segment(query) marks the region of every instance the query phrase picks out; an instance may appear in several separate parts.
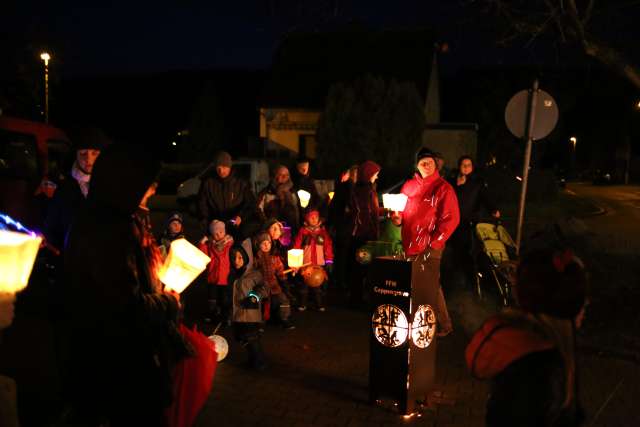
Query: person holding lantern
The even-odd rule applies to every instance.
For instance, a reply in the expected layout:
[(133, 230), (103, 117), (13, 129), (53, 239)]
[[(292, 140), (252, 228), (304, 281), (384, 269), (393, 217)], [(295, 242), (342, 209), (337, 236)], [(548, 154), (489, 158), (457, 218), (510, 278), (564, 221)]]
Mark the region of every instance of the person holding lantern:
[(428, 148), (424, 147), (418, 151), (416, 158), (416, 167), (417, 171), (412, 179), (408, 180), (401, 189), (401, 193), (407, 196), (407, 201), (404, 211), (400, 213), (394, 212), (393, 216), (402, 218), (401, 233), (404, 252), (407, 257), (423, 257), (425, 268), (421, 270), (421, 276), (419, 280), (438, 283), (438, 297), (435, 303), (435, 309), (439, 325), (437, 334), (442, 337), (452, 332), (453, 328), (440, 283), (440, 264), (443, 250), (448, 239), (456, 228), (459, 222), (459, 215), (458, 204), (455, 192), (449, 183), (440, 176), (437, 169), (437, 154)]
[(263, 223), (269, 218), (275, 218), (291, 227), (293, 233), (297, 232), (300, 225), (300, 209), (298, 197), (294, 190), (294, 185), (290, 178), (289, 169), (283, 165), (278, 165), (274, 171), (274, 176), (271, 182), (258, 194), (258, 208)]
[(180, 305), (178, 293), (164, 288), (148, 259), (144, 244), (146, 230), (133, 215), (153, 191), (153, 183), (161, 165), (140, 148), (120, 145), (114, 145), (104, 150), (95, 165), (85, 210), (79, 215), (70, 231), (65, 252), (64, 322), (65, 374), (68, 398), (73, 409), (73, 421), (80, 425), (97, 425), (107, 422), (112, 426), (145, 425), (165, 425), (165, 410), (172, 401), (171, 371), (176, 362), (191, 353), (177, 327), (177, 318)]
[(198, 246), (201, 251), (211, 258), (208, 268), (207, 278), (208, 288), (208, 295), (209, 319), (213, 319), (215, 316), (220, 317), (223, 324), (230, 324), (231, 320), (230, 316), (231, 306), (231, 292), (228, 283), (228, 278), (230, 270), (230, 263), (229, 252), (234, 242), (233, 236), (227, 234), (224, 222), (217, 220), (213, 220), (209, 226), (210, 234), (202, 238)]
[(291, 308), (290, 300), (280, 284), (280, 282), (286, 280), (283, 261), (271, 252), (272, 245), (270, 235), (265, 232), (260, 232), (254, 239), (254, 245), (257, 251), (256, 260), (256, 266), (262, 274), (264, 281), (270, 292), (270, 312), (276, 313), (281, 324), (284, 329), (293, 329), (296, 327), (290, 322)]
[[(305, 215), (305, 226), (300, 230), (295, 239), (294, 246), (295, 249), (303, 249), (304, 253), (303, 261), (307, 268), (315, 268), (319, 267), (324, 268), (327, 272), (331, 272), (333, 264), (333, 246), (331, 238), (321, 221), (319, 211), (315, 208), (309, 208)], [(300, 286), (300, 304), (297, 309), (303, 312), (307, 307), (309, 288), (308, 284), (303, 280)], [(314, 298), (317, 310), (321, 312), (325, 311), (322, 295), (322, 285), (310, 288)], [(302, 275), (304, 277), (304, 269)]]
[(359, 166), (357, 174), (357, 183), (353, 188), (349, 199), (348, 212), (349, 235), (350, 241), (349, 259), (351, 279), (350, 277), (350, 285), (349, 306), (356, 307), (363, 303), (363, 293), (366, 271), (364, 267), (356, 261), (358, 249), (368, 241), (377, 240), (379, 235), (379, 217), (384, 210), (380, 208), (375, 184), (378, 178), (381, 168), (377, 163), (367, 160)]
[(296, 194), (300, 190), (304, 190), (310, 194), (310, 198), (308, 206), (315, 207), (320, 209), (320, 205), (321, 199), (316, 187), (315, 182), (310, 173), (310, 159), (304, 156), (297, 159), (296, 164), (296, 169), (293, 176), (294, 190)]

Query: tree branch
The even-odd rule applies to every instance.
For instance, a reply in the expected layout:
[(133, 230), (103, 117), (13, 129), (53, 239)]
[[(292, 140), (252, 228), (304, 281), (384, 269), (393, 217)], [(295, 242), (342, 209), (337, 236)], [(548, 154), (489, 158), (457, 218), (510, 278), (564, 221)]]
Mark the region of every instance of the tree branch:
[(598, 41), (593, 40), (589, 41), (585, 40), (583, 44), (584, 50), (587, 55), (597, 60), (603, 64), (615, 70), (624, 77), (637, 88), (640, 89), (640, 69), (631, 64), (616, 50)]

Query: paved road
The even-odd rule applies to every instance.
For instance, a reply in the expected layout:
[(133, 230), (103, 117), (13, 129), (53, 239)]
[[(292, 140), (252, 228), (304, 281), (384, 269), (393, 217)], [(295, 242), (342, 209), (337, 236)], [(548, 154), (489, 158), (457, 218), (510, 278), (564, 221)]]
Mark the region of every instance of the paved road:
[(582, 219), (596, 238), (596, 242), (604, 247), (606, 252), (617, 254), (635, 254), (640, 252), (640, 186), (597, 186), (582, 184), (573, 184), (569, 186), (569, 190), (574, 192), (579, 196), (589, 198), (596, 204), (606, 210), (605, 214)]

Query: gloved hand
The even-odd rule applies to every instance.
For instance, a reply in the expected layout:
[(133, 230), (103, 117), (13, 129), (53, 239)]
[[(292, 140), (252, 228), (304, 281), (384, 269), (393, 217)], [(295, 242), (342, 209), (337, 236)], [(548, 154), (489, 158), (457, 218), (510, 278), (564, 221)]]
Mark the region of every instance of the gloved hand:
[(241, 301), (240, 306), (245, 309), (258, 309), (259, 307), (259, 300), (254, 296), (252, 295), (245, 298)]
[(333, 261), (326, 261), (326, 263), (324, 267), (327, 273), (330, 274), (332, 273), (333, 269)]

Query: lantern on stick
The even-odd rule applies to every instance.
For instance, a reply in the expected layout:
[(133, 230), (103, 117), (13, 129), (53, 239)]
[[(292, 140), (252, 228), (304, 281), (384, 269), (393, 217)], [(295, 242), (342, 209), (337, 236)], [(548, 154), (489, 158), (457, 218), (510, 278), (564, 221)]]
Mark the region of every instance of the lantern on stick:
[(403, 212), (405, 208), (408, 199), (405, 194), (399, 193), (401, 194), (383, 194), (382, 199), (383, 197), (383, 207), (395, 212)]
[(203, 272), (210, 261), (209, 257), (185, 239), (181, 238), (173, 241), (171, 244), (169, 253), (164, 264), (159, 271), (158, 276), (163, 283), (169, 288), (179, 293), (183, 291)]
[(288, 266), (292, 268), (299, 268), (303, 266), (303, 261), (304, 253), (302, 249), (292, 249), (287, 252), (288, 264)]
[(298, 197), (300, 201), (300, 204), (302, 208), (306, 208), (308, 205), (311, 197), (310, 193), (304, 190), (299, 190), (297, 193)]

